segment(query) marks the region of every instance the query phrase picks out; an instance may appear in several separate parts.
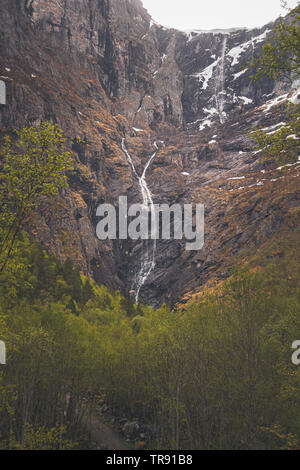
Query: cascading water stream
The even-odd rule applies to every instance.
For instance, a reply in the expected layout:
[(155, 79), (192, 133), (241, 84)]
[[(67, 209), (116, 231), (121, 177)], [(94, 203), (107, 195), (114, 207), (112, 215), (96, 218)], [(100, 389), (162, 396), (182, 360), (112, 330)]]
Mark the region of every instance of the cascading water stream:
[[(143, 286), (149, 277), (155, 266), (155, 256), (157, 244), (156, 238), (153, 240), (148, 240), (142, 241), (143, 249), (141, 263), (141, 267), (134, 282), (132, 289), (135, 293), (135, 301), (138, 305), (140, 291)], [(155, 222), (156, 224), (154, 204), (152, 197), (146, 181), (146, 173), (153, 160), (157, 154), (158, 147), (156, 142), (153, 144), (156, 150), (150, 158), (144, 168), (142, 175), (139, 177), (131, 157), (125, 146), (125, 137), (122, 140), (122, 148), (132, 169), (133, 173), (138, 180), (143, 202), (142, 201), (143, 206), (147, 211), (151, 211), (152, 228), (156, 232)], [(151, 245), (149, 250), (150, 243)]]
[(224, 124), (225, 120), (224, 113), (224, 92), (225, 70), (225, 56), (227, 44), (227, 37), (225, 36), (223, 40), (222, 46), (222, 50), (221, 59), (219, 64), (217, 73), (215, 94), (216, 106), (220, 119), (220, 124)]

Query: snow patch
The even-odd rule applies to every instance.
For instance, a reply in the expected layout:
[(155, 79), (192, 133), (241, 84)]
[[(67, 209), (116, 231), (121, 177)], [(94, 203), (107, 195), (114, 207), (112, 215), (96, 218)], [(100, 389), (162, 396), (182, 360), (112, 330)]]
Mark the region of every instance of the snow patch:
[(233, 75), (233, 80), (236, 80), (237, 79), (244, 74), (247, 70), (248, 69), (245, 69)]
[(213, 115), (218, 114), (218, 110), (216, 108), (212, 108), (208, 109), (207, 108), (203, 108), (203, 110), (206, 114)]
[(194, 74), (192, 75), (199, 79), (199, 81), (203, 81), (202, 85), (202, 89), (204, 90), (207, 89), (209, 81), (212, 78), (213, 72), (215, 68), (218, 64), (220, 60), (220, 58), (217, 59), (217, 60), (203, 70), (202, 72)]
[(287, 139), (299, 140), (299, 139), (295, 134), (291, 135), (290, 135), (285, 138)]
[(233, 66), (238, 65), (241, 54), (245, 52), (250, 46), (254, 47), (257, 44), (263, 42), (266, 38), (267, 34), (272, 31), (270, 29), (266, 29), (262, 34), (258, 36), (253, 38), (250, 40), (240, 45), (233, 48), (229, 51), (227, 55), (231, 57), (233, 59), (231, 65)]
[(196, 38), (197, 35), (204, 34), (211, 34), (215, 35), (220, 34), (229, 35), (230, 33), (242, 31), (249, 30), (248, 28), (242, 28), (244, 27), (240, 28), (236, 28), (220, 29), (217, 28), (208, 30), (202, 29), (192, 29), (182, 30), (181, 32), (188, 36), (193, 34)]
[(153, 28), (152, 27), (152, 26), (157, 25), (158, 25), (158, 23), (152, 19), (150, 21), (149, 29)]
[(213, 122), (209, 119), (207, 119), (205, 120), (201, 123), (199, 127), (199, 131), (201, 131), (205, 129), (207, 127), (211, 127), (212, 123)]
[(274, 130), (278, 131), (279, 129), (280, 128), (286, 125), (286, 123), (285, 122), (281, 122), (272, 126), (267, 127), (262, 129), (262, 131), (267, 132), (274, 131)]
[(298, 164), (299, 164), (299, 160), (298, 162), (291, 164), (286, 164), (275, 169), (277, 170), (281, 170), (285, 168), (294, 166)]
[(300, 87), (296, 89), (296, 90), (288, 100), (290, 102), (293, 104), (300, 104)]
[(243, 96), (239, 96), (237, 97), (243, 101), (245, 105), (253, 103), (253, 100), (247, 97)]
[(268, 113), (272, 107), (273, 107), (285, 101), (286, 101), (288, 94), (289, 93), (282, 95), (273, 99), (269, 101), (264, 105), (265, 109), (264, 108), (264, 113)]

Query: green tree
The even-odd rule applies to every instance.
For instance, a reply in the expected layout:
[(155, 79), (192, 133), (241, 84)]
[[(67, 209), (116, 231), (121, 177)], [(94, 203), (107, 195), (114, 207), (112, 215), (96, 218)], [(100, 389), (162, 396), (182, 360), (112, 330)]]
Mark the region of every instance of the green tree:
[(94, 292), (91, 284), (88, 278), (82, 288), (82, 300), (83, 304), (86, 304), (90, 299), (94, 297)]
[(0, 221), (0, 273), (3, 272), (12, 256), (14, 247), (19, 233), (31, 213), (37, 206), (42, 196), (50, 196), (56, 194), (60, 188), (67, 187), (66, 171), (72, 169), (71, 153), (65, 150), (65, 139), (62, 132), (57, 125), (46, 121), (41, 124), (40, 129), (26, 127), (19, 131), (15, 131), (17, 137), (14, 142), (9, 136), (5, 137), (0, 153), (2, 157), (0, 179), (0, 206), (1, 210)]
[(82, 291), (83, 285), (79, 271), (76, 269), (74, 267), (73, 261), (69, 258), (68, 257), (63, 266), (63, 273), (65, 281), (67, 282), (70, 287), (69, 288), (69, 292), (72, 297), (72, 298), (76, 300), (76, 302), (81, 303), (82, 301)]
[[(300, 4), (293, 10), (289, 14), (285, 19), (280, 18), (274, 28), (273, 33), (269, 39), (263, 44), (261, 53), (258, 57), (254, 58), (250, 66), (254, 71), (254, 79), (257, 80), (267, 76), (274, 80), (280, 76), (286, 77), (291, 80), (299, 79), (300, 73)], [(287, 105), (286, 118), (287, 123), (275, 132), (268, 133), (260, 128), (251, 134), (257, 144), (257, 149), (262, 152), (263, 160), (276, 161), (283, 164), (297, 161), (299, 152), (300, 126), (300, 105), (296, 102)]]
[(258, 57), (253, 59), (251, 66), (256, 68), (254, 78), (259, 79), (268, 76), (272, 79), (277, 79), (281, 74), (291, 79), (291, 77), (300, 75), (300, 4), (284, 19), (280, 18), (273, 29), (273, 33), (269, 39), (263, 44), (261, 53)]
[(287, 123), (275, 132), (267, 133), (263, 129), (259, 129), (251, 133), (251, 135), (257, 143), (256, 148), (261, 152), (261, 156), (264, 161), (275, 161), (281, 164), (286, 164), (297, 161), (299, 153), (300, 125), (300, 106), (289, 106), (286, 113), (287, 119)]
[(8, 446), (9, 450), (71, 450), (76, 447), (77, 443), (71, 441), (65, 438), (66, 431), (66, 427), (62, 426), (56, 426), (50, 429), (46, 429), (41, 426), (34, 426), (26, 423), (24, 431), (24, 437), (21, 444), (14, 436), (11, 436), (8, 442)]

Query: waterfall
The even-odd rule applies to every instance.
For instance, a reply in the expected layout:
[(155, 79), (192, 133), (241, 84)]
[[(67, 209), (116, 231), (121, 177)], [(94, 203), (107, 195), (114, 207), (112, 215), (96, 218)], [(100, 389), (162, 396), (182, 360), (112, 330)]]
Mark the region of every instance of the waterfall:
[[(142, 246), (143, 248), (141, 262), (141, 267), (133, 284), (132, 289), (135, 293), (135, 301), (138, 305), (139, 299), (140, 291), (149, 277), (155, 266), (155, 256), (157, 244), (156, 238), (153, 240), (148, 240), (142, 241)], [(135, 176), (138, 180), (142, 197), (142, 203), (144, 208), (151, 211), (151, 216), (154, 230), (156, 229), (155, 224), (156, 222), (154, 205), (152, 197), (146, 181), (146, 173), (153, 160), (157, 154), (158, 147), (156, 142), (153, 144), (156, 150), (148, 160), (140, 177), (138, 175), (131, 157), (125, 145), (125, 137), (122, 140), (122, 149), (125, 154)]]
[(225, 121), (224, 112), (224, 92), (225, 70), (225, 56), (227, 44), (227, 36), (225, 36), (223, 40), (222, 47), (222, 53), (217, 72), (216, 83), (215, 93), (216, 107), (220, 118), (220, 122), (222, 125)]

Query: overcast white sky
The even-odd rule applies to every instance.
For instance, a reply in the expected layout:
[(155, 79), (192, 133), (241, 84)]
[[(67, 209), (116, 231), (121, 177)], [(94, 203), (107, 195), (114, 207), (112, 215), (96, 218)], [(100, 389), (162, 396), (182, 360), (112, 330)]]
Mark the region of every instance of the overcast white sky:
[[(280, 14), (285, 12), (280, 5), (280, 0), (142, 0), (144, 6), (155, 20), (162, 25), (182, 30), (193, 29), (205, 29), (261, 26), (277, 18)], [(296, 6), (299, 0), (287, 0), (290, 7)]]

